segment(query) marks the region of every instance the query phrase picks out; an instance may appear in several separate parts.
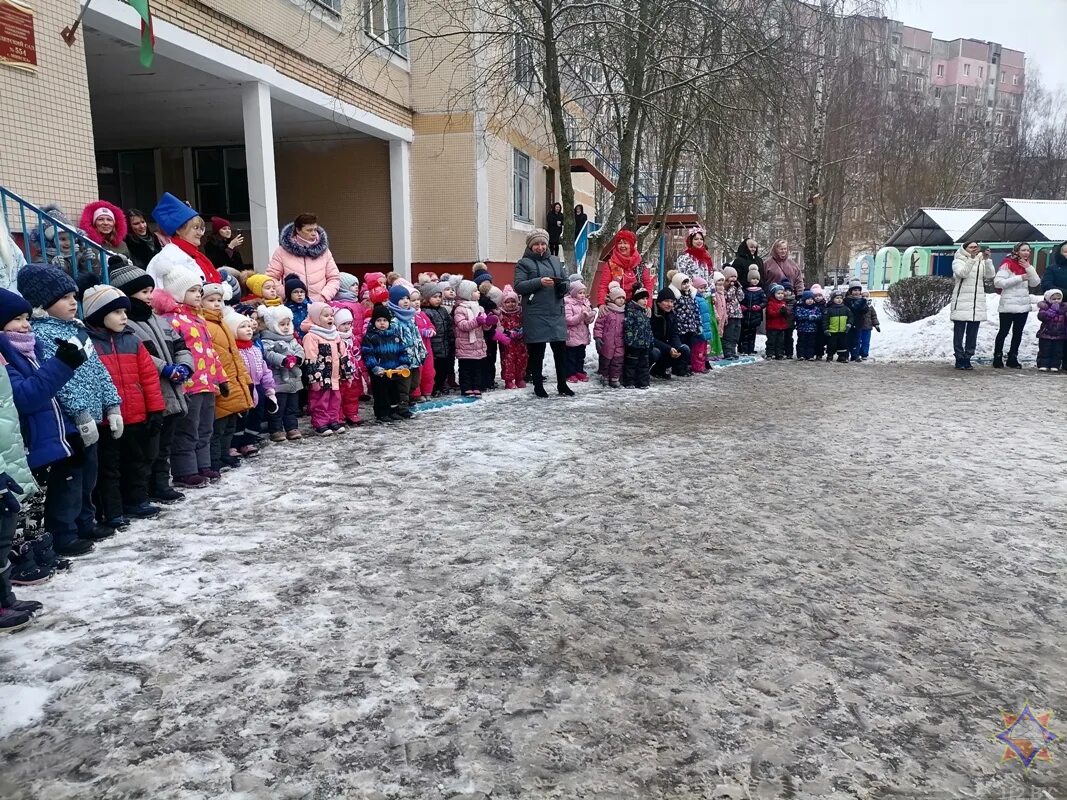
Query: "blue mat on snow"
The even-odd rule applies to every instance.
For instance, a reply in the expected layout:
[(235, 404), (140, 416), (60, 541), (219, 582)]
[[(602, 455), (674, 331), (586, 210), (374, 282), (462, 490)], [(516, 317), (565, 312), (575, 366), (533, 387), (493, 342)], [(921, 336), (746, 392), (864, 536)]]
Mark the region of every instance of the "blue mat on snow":
[(469, 404), (476, 402), (478, 398), (460, 396), (460, 397), (443, 398), (416, 405), (411, 408), (414, 413), (425, 411), (441, 409), (456, 405)]
[(728, 361), (721, 360), (721, 361), (712, 362), (712, 369), (720, 369), (756, 363), (759, 359), (754, 356), (743, 356), (735, 360)]

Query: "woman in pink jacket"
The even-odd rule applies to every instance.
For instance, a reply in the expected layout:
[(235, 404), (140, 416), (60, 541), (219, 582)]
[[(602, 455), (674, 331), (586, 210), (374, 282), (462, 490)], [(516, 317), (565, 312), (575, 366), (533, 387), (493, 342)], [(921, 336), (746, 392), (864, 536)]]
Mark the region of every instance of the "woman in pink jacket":
[(282, 229), (279, 239), (279, 246), (274, 253), (267, 268), (267, 274), (281, 284), (289, 273), (298, 275), (307, 287), (310, 301), (328, 303), (332, 301), (340, 288), (340, 272), (330, 251), (326, 232), (319, 226), (315, 214), (303, 213)]

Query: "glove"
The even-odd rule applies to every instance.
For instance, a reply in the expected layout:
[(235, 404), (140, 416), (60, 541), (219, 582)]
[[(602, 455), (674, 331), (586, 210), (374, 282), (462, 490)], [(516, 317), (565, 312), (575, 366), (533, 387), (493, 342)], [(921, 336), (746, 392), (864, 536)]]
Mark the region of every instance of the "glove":
[(9, 476), (5, 471), (0, 474), (0, 503), (4, 511), (11, 513), (18, 513), (21, 509), (21, 505), (18, 500), (16, 495), (22, 494), (23, 488)]
[(146, 428), (150, 435), (154, 435), (160, 432), (163, 424), (164, 416), (162, 412), (152, 412), (147, 415)]
[(381, 367), (375, 367), (371, 372), (376, 376), (381, 377), (385, 375), (385, 369)]
[(124, 422), (119, 407), (114, 406), (106, 409), (106, 421), (114, 439), (119, 439), (123, 435), (124, 427)]
[(499, 321), (499, 317), (493, 313), (486, 315), (485, 324), (489, 326), (493, 326), (497, 325)]
[(298, 358), (294, 355), (289, 355), (284, 358), (282, 362), (282, 366), (286, 369), (292, 369), (296, 367), (298, 363)]
[(229, 396), (229, 386), (228, 382), (223, 382), (218, 385), (220, 395), (225, 398)]
[(172, 364), (167, 363), (160, 372), (163, 378), (175, 384), (180, 384), (188, 380), (191, 375), (191, 371), (186, 365)]
[(279, 410), (279, 406), (274, 392), (271, 392), (267, 397), (265, 402), (267, 413), (271, 415), (277, 414)]
[(875, 326), (875, 328), (880, 334), (881, 330), (880, 326)]
[(751, 310), (755, 312), (761, 312), (762, 310), (762, 306), (760, 305), (755, 305), (751, 307)]
[(76, 425), (85, 447), (90, 447), (96, 444), (99, 440), (99, 430), (96, 423), (87, 412), (80, 412), (76, 418)]
[(55, 339), (57, 347), (55, 356), (74, 371), (88, 359), (87, 354), (83, 348), (68, 341)]
[(509, 346), (511, 343), (511, 339), (505, 334), (503, 332), (498, 330), (493, 337), (496, 342), (501, 345), (505, 346)]
[(487, 325), (487, 315), (483, 312), (476, 317), (476, 321), (478, 325), (483, 326)]

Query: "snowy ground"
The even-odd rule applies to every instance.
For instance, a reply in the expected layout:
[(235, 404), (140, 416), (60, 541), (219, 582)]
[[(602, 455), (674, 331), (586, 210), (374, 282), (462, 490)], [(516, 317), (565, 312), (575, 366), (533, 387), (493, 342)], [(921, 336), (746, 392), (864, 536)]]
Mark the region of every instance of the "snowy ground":
[(0, 641), (0, 798), (502, 798), (528, 800), (586, 798), (1067, 798), (1067, 750), (1024, 774), (992, 740), (1004, 710), (1023, 704), (1067, 714), (1064, 510), (1063, 400), (1067, 377), (985, 370), (962, 374), (945, 365), (785, 363), (730, 368), (637, 394), (584, 386), (574, 401), (501, 391), (475, 405), (431, 412), (401, 428), (365, 429), (337, 440), (284, 444), (159, 521), (135, 525), (45, 587), (21, 592), (49, 605), (33, 630)]

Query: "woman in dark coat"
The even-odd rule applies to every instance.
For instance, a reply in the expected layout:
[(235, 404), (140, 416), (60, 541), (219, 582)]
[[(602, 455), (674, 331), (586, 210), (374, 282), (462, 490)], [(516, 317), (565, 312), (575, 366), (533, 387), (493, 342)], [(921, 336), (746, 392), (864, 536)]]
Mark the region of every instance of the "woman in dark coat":
[(130, 259), (134, 265), (143, 270), (162, 249), (164, 245), (158, 236), (149, 229), (146, 215), (138, 209), (132, 208), (125, 212), (127, 227), (127, 233), (125, 239)]
[(245, 269), (244, 262), (239, 250), (244, 241), (243, 235), (234, 235), (232, 226), (229, 221), (219, 217), (211, 217), (212, 233), (206, 240), (204, 244), (204, 252), (218, 270), (224, 267), (230, 267), (240, 272)]
[(747, 236), (739, 245), (731, 265), (736, 270), (739, 284), (743, 287), (748, 286), (747, 278), (752, 266), (756, 266), (760, 273), (760, 285), (764, 284), (763, 267), (763, 260), (759, 255), (759, 247), (755, 239)]
[(563, 233), (564, 219), (562, 205), (556, 201), (547, 216), (547, 223), (546, 228), (549, 235), (549, 252), (554, 256), (558, 257)]
[(575, 224), (574, 233), (576, 239), (580, 234), (581, 230), (588, 220), (588, 216), (585, 214), (583, 205), (579, 204), (574, 207)]
[(566, 381), (566, 325), (563, 299), (568, 289), (566, 274), (559, 260), (549, 253), (549, 233), (542, 229), (536, 229), (527, 236), (525, 254), (516, 265), (514, 290), (521, 296), (523, 308), (523, 325), (529, 360), (528, 367), (537, 397), (547, 397), (542, 370), (546, 344), (551, 346), (556, 371), (558, 395), (574, 396)]

